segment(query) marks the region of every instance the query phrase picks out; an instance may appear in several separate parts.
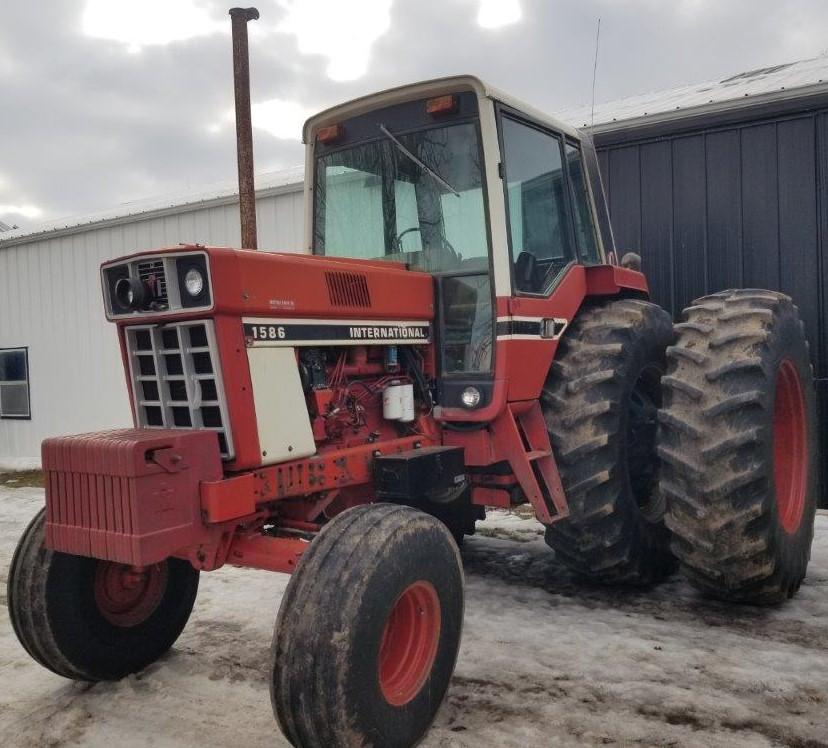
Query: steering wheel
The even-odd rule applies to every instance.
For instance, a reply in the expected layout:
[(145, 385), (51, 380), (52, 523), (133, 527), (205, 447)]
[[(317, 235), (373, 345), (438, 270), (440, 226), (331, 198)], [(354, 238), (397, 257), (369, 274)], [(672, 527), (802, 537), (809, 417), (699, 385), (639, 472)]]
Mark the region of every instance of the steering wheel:
[(402, 239), (407, 235), (413, 232), (421, 232), (421, 227), (417, 226), (413, 226), (406, 229), (401, 232), (397, 236), (395, 240), (395, 252), (402, 252)]
[[(451, 255), (451, 261), (449, 264), (458, 264), (462, 261), (462, 257), (442, 234), (440, 234), (440, 245), (439, 250), (447, 253)], [(423, 231), (420, 226), (413, 226), (402, 231), (395, 239), (395, 252), (404, 252), (401, 243), (403, 238), (410, 233)], [(428, 249), (432, 251), (436, 248), (430, 247)], [(424, 248), (424, 252), (427, 250)]]

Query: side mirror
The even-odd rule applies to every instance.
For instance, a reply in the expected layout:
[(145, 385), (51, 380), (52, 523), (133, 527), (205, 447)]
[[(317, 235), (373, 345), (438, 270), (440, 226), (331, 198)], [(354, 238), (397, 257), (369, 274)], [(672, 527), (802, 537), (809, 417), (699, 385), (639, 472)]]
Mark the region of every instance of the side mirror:
[(632, 252), (627, 252), (622, 257), (620, 263), (621, 267), (633, 270), (641, 273), (641, 258), (639, 254)]

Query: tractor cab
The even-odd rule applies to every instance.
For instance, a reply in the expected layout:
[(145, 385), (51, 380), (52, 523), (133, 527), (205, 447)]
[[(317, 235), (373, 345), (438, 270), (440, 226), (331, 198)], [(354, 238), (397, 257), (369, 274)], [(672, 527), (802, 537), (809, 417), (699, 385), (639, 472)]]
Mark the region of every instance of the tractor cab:
[(462, 75), (381, 92), (325, 111), (306, 122), (306, 250), (317, 256), (386, 261), (431, 274), (435, 280), (436, 334), (440, 341), (439, 400), (452, 419), (467, 417), (462, 413), (494, 402), (498, 342), (518, 335), (554, 337), (554, 321), (541, 331), (541, 321), (556, 317), (552, 313), (514, 322), (507, 306), (520, 307), (519, 299), (549, 300), (572, 266), (603, 265), (614, 248), (592, 142), (570, 127), (487, 86), (477, 78)]

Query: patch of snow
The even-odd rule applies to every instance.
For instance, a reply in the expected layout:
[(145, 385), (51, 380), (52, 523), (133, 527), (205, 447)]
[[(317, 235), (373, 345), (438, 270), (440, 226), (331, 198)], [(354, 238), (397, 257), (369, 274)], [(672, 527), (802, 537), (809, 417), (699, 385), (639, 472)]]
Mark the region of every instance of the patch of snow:
[(23, 471), (39, 469), (41, 466), (40, 459), (22, 458), (13, 458), (8, 457), (4, 458), (0, 458), (0, 471), (7, 471), (11, 472), (18, 471)]
[[(463, 554), (466, 570), (466, 620), (460, 655), (448, 696), (423, 747), (647, 745), (722, 748), (788, 745), (825, 745), (828, 734), (828, 514), (820, 511), (809, 575), (796, 599), (774, 610), (720, 604), (702, 598), (678, 575), (652, 590), (587, 587), (574, 580), (545, 545), (535, 520), (497, 511), (479, 528), (492, 535), (467, 538)], [(143, 672), (116, 683), (91, 685), (68, 682), (38, 666), (22, 649), (11, 630), (5, 606), (0, 606), (0, 745), (28, 748), (50, 745), (133, 748), (154, 744), (166, 748), (286, 745), (272, 717), (268, 695), (269, 649), (275, 615), (287, 582), (285, 575), (229, 567), (203, 576), (192, 620), (170, 653)], [(5, 579), (17, 539), (44, 499), (41, 488), (0, 488), (0, 601), (5, 602)]]

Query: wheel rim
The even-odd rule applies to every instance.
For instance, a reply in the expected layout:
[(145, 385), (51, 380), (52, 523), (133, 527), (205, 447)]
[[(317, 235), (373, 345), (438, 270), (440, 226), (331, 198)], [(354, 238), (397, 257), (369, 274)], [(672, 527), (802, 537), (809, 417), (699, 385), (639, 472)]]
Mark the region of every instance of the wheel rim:
[(441, 616), (439, 598), (433, 585), (425, 581), (418, 581), (405, 589), (395, 603), (385, 624), (379, 654), (379, 682), (382, 693), (387, 702), (394, 706), (401, 706), (414, 699), (421, 689), (431, 671), (436, 655), (441, 626)]
[(773, 424), (774, 452), (774, 479), (778, 516), (783, 529), (793, 535), (799, 528), (804, 512), (808, 464), (805, 403), (797, 368), (791, 359), (785, 359), (781, 363), (777, 374)]
[(637, 379), (630, 396), (627, 423), (626, 462), (631, 489), (639, 508), (645, 516), (658, 509), (657, 482), (657, 464), (655, 449), (658, 410), (661, 405), (660, 379), (663, 371), (657, 366), (651, 365), (644, 368)]
[(157, 564), (146, 567), (133, 567), (112, 562), (100, 561), (97, 565), (94, 582), (94, 597), (99, 611), (106, 620), (119, 627), (134, 627), (146, 621), (158, 607), (165, 592), (167, 581), (167, 563)]

